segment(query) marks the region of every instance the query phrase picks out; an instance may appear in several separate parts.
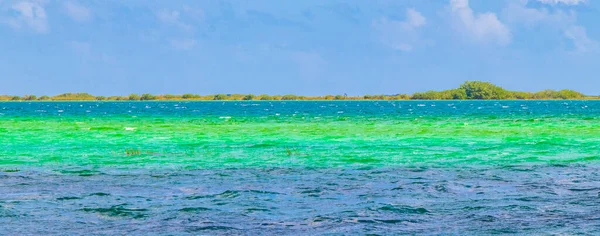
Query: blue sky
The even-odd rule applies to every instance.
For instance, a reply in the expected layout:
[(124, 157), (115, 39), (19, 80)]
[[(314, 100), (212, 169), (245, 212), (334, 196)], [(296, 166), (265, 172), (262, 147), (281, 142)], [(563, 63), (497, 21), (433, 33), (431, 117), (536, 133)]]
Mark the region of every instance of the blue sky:
[(329, 0), (232, 0), (155, 1), (147, 0), (0, 0), (0, 94), (22, 94), (53, 95), (65, 92), (87, 92), (100, 95), (122, 95), (132, 93), (192, 93), (209, 94), (218, 93), (293, 94), (314, 95), (346, 93), (350, 95), (411, 93), (418, 91), (454, 88), (466, 80), (484, 80), (515, 90), (573, 89), (592, 95), (600, 94), (600, 2), (595, 0), (381, 0), (377, 1)]

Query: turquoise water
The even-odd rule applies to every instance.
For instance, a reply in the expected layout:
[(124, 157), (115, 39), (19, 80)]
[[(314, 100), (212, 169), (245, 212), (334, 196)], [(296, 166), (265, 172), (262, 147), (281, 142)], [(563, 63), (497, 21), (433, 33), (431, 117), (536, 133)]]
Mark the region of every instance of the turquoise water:
[(600, 102), (592, 101), (381, 101), (265, 102), (242, 102), (0, 102), (0, 193), (0, 234), (81, 234), (92, 232), (103, 234), (319, 234), (323, 233), (366, 234), (414, 233), (418, 234), (561, 233), (600, 233), (600, 125)]

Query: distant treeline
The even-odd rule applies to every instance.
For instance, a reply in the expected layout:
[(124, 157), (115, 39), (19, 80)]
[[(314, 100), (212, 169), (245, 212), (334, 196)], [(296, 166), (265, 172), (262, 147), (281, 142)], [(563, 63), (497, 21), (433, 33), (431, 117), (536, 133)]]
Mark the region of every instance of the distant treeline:
[(96, 96), (86, 93), (67, 93), (54, 96), (42, 96), (38, 97), (34, 95), (16, 96), (0, 95), (0, 100), (27, 101), (72, 101), (76, 100), (83, 101), (87, 100), (108, 101), (126, 101), (149, 100), (509, 100), (522, 99), (526, 100), (577, 99), (598, 99), (598, 97), (586, 96), (584, 94), (571, 90), (545, 90), (538, 92), (531, 92), (509, 91), (488, 82), (474, 81), (467, 81), (458, 88), (449, 90), (437, 91), (418, 92), (411, 95), (406, 94), (388, 95), (372, 95), (356, 96), (336, 95), (314, 96), (282, 95), (276, 95), (230, 94), (202, 95), (194, 94), (172, 95), (132, 94), (128, 96)]

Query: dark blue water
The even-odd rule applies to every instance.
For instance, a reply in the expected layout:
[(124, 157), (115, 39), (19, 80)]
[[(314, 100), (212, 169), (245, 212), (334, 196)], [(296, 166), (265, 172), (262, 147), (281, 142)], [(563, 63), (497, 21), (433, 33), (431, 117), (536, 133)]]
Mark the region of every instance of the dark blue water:
[(410, 117), (419, 116), (454, 116), (477, 115), (507, 115), (518, 116), (522, 115), (551, 116), (577, 116), (588, 115), (595, 116), (600, 113), (600, 101), (592, 100), (546, 101), (488, 101), (469, 100), (465, 101), (228, 101), (224, 102), (218, 101), (195, 102), (191, 101), (147, 101), (123, 102), (0, 102), (0, 117), (30, 117), (83, 116), (92, 117), (99, 116), (103, 117), (122, 116), (183, 117), (206, 116), (238, 116), (251, 117), (269, 115), (276, 113), (287, 115), (295, 114), (299, 116), (306, 114), (329, 116), (333, 115), (338, 116), (340, 109), (344, 111), (344, 115)]
[(564, 166), (543, 167), (535, 166), (475, 169), (471, 168), (457, 169), (423, 168), (389, 169), (243, 169), (195, 170), (175, 172), (138, 170), (122, 171), (108, 170), (96, 172), (46, 173), (20, 172), (0, 175), (0, 235), (85, 234), (91, 233), (109, 235), (132, 234), (144, 235), (153, 234), (169, 235), (194, 234), (290, 234), (294, 235), (335, 234), (568, 234), (600, 234), (600, 167)]

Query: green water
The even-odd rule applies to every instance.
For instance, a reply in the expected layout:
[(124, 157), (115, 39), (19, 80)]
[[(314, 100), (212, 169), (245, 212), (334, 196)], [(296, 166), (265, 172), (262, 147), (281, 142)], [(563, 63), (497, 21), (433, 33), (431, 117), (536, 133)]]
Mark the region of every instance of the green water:
[[(449, 116), (445, 114), (410, 115), (378, 114), (352, 114), (342, 113), (344, 108), (336, 107), (333, 114), (306, 113), (302, 114), (284, 110), (249, 116), (232, 110), (229, 115), (223, 114), (170, 116), (146, 114), (121, 114), (105, 117), (101, 115), (64, 115), (60, 116), (42, 115), (0, 117), (0, 140), (5, 146), (0, 152), (1, 164), (6, 165), (148, 165), (152, 166), (173, 165), (188, 168), (225, 167), (296, 166), (323, 167), (354, 165), (392, 166), (415, 165), (463, 165), (533, 163), (564, 163), (599, 160), (598, 149), (600, 142), (600, 120), (590, 116), (562, 115), (540, 115), (518, 114), (509, 116), (500, 114), (473, 114), (462, 116)], [(431, 107), (418, 107), (415, 102), (415, 109), (431, 109)]]

